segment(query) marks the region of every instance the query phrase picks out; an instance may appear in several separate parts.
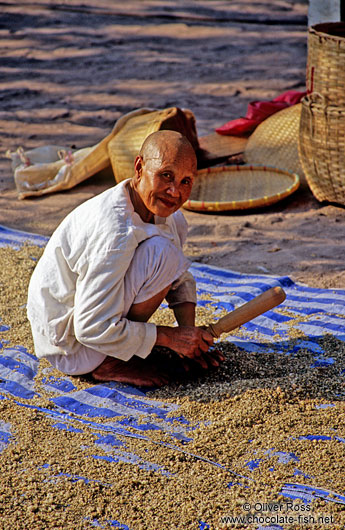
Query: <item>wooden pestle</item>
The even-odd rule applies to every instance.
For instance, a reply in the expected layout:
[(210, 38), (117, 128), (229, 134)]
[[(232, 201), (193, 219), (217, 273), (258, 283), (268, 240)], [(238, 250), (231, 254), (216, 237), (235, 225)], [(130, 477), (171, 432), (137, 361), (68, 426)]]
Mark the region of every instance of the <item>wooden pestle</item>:
[(278, 286), (276, 286), (262, 293), (253, 299), (227, 314), (214, 323), (210, 324), (207, 329), (216, 339), (223, 333), (231, 331), (282, 303), (286, 299), (286, 294), (282, 288)]

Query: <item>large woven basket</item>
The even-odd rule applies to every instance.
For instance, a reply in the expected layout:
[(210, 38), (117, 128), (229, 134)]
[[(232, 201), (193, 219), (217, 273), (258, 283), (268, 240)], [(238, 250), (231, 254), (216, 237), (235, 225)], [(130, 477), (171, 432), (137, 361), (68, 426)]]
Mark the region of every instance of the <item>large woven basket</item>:
[(309, 28), (308, 35), (308, 47), (307, 70), (306, 80), (307, 92), (311, 93), (315, 92), (320, 93), (327, 97), (330, 104), (345, 106), (345, 22), (335, 22), (318, 24)]
[(315, 197), (320, 201), (336, 202), (345, 206), (345, 106), (341, 107), (329, 104), (324, 96), (317, 94), (311, 94), (303, 99), (300, 125), (299, 144), (299, 150), (300, 160), (309, 186)]
[(189, 200), (183, 205), (186, 209), (203, 212), (227, 211), (248, 209), (266, 206), (273, 204), (293, 193), (299, 186), (299, 175), (280, 169), (262, 166), (224, 166), (205, 169), (199, 171), (193, 185), (193, 189)]

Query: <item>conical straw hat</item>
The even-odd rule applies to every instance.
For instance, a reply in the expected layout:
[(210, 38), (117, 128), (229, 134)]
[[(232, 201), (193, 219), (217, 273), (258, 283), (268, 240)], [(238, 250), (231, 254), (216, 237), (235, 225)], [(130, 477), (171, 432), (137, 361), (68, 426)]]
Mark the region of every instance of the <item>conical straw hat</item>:
[(299, 160), (298, 147), (299, 130), (302, 104), (299, 103), (274, 114), (263, 121), (255, 130), (249, 138), (244, 151), (244, 158), (246, 163), (260, 165), (271, 166), (296, 173), (303, 178), (303, 170)]
[(141, 113), (130, 117), (122, 126), (110, 141), (108, 145), (108, 151), (116, 183), (133, 176), (134, 170), (134, 162), (144, 141), (150, 134), (159, 130), (168, 129), (177, 131), (186, 136), (191, 143), (197, 153), (199, 148), (194, 116), (190, 110), (182, 110), (177, 107), (166, 108), (168, 109), (156, 110), (142, 109)]

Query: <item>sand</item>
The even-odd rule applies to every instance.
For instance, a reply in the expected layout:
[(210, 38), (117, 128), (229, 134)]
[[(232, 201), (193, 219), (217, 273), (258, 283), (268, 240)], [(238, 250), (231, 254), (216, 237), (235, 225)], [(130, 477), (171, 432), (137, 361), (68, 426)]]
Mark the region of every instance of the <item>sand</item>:
[[(155, 1), (122, 3), (103, 0), (96, 3), (88, 0), (82, 4), (75, 0), (61, 5), (39, 0), (34, 3), (4, 2), (0, 19), (2, 46), (0, 117), (1, 150), (0, 169), (0, 224), (49, 235), (65, 215), (77, 205), (114, 184), (113, 176), (106, 172), (91, 178), (70, 191), (23, 201), (17, 199), (10, 162), (4, 153), (20, 146), (28, 149), (50, 144), (60, 144), (79, 148), (92, 145), (104, 138), (120, 115), (142, 106), (157, 108), (176, 106), (190, 109), (194, 113), (199, 137), (213, 133), (215, 128), (230, 120), (245, 115), (248, 103), (253, 100), (271, 99), (288, 90), (304, 91), (307, 49), (307, 1), (274, 0), (269, 6), (257, 1), (223, 2), (219, 1), (179, 2)], [(184, 211), (190, 226), (186, 254), (194, 260), (242, 272), (284, 275), (312, 286), (343, 287), (344, 281), (342, 242), (345, 236), (344, 209), (341, 205), (319, 204), (304, 181), (295, 194), (271, 207), (259, 210), (212, 215)]]

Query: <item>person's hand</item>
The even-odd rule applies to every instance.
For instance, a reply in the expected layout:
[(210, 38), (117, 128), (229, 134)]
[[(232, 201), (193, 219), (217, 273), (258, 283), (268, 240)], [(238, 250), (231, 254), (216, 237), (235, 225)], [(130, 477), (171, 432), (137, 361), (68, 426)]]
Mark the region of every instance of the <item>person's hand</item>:
[(213, 344), (214, 338), (207, 330), (201, 327), (187, 326), (172, 327), (162, 326), (157, 326), (157, 336), (156, 345), (165, 346), (176, 352), (182, 358), (187, 358), (195, 361), (200, 364), (203, 368), (207, 369), (210, 365), (215, 367), (219, 366), (219, 363), (224, 359), (221, 353), (216, 350), (208, 351)]
[[(222, 353), (218, 350), (216, 349), (212, 349), (214, 350), (209, 350), (205, 355), (204, 353), (204, 357), (209, 364), (215, 367), (218, 367), (221, 362), (225, 360), (225, 358)], [(200, 329), (207, 331), (207, 327), (205, 326), (201, 326)]]
[[(210, 349), (210, 350), (202, 355), (202, 360), (207, 362), (206, 363), (206, 367), (212, 366), (216, 368), (220, 365), (220, 363), (224, 361), (225, 359), (223, 355), (219, 350), (215, 349)], [(205, 363), (203, 363), (201, 367), (205, 368)]]

